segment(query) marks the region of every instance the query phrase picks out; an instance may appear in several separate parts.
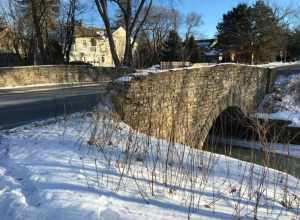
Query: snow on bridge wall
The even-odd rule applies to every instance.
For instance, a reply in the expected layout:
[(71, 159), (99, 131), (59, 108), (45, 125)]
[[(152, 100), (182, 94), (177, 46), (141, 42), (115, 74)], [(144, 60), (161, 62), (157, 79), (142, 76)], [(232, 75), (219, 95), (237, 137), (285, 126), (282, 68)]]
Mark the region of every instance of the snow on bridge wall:
[(141, 76), (136, 77), (128, 82), (118, 83), (114, 86), (114, 90), (113, 100), (116, 110), (123, 120), (137, 130), (150, 135), (176, 142), (201, 147), (205, 140), (213, 123), (220, 114), (226, 109), (233, 106), (240, 109), (246, 114), (253, 112), (263, 97), (270, 88), (275, 72), (265, 68), (254, 67), (239, 65), (218, 65), (213, 67), (206, 67), (194, 69), (185, 69)]

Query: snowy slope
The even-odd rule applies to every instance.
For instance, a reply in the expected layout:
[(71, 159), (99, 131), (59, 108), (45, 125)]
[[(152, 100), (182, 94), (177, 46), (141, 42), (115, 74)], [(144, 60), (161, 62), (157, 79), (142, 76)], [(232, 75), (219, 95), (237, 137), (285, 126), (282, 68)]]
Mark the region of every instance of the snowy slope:
[(260, 105), (258, 109), (259, 113), (255, 115), (259, 118), (288, 120), (292, 122), (289, 126), (300, 127), (300, 72), (295, 74), (285, 76), (287, 75), (279, 75), (275, 83), (275, 91), (272, 93), (266, 96)]
[[(61, 119), (44, 121), (1, 132), (0, 141), (0, 211), (2, 220), (51, 219), (59, 220), (94, 219), (110, 220), (129, 219), (161, 219), (170, 220), (187, 219), (190, 212), (192, 219), (235, 219), (240, 216), (244, 219), (252, 219), (256, 195), (261, 196), (258, 212), (258, 219), (298, 219), (300, 187), (298, 179), (273, 170), (264, 168), (223, 156), (201, 151), (180, 145), (175, 145), (171, 147), (172, 155), (168, 150), (169, 143), (142, 135), (137, 133), (124, 124), (109, 120), (103, 115), (97, 116), (75, 114), (66, 120)], [(285, 209), (283, 201), (285, 191), (290, 205), (289, 210)], [(132, 150), (129, 146), (136, 146), (130, 155), (126, 153)], [(165, 170), (167, 160), (168, 170)], [(266, 188), (259, 188), (262, 184)], [(164, 182), (166, 175), (168, 180)]]

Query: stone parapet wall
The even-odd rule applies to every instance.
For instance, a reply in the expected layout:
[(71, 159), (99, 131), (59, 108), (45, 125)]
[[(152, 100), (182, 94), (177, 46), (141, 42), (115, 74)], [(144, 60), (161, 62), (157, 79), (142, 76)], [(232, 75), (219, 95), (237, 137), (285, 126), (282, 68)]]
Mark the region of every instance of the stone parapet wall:
[(56, 65), (50, 66), (35, 66), (13, 67), (6, 67), (0, 68), (0, 87), (10, 87), (32, 85), (42, 84), (61, 83), (66, 83), (89, 82), (98, 82), (111, 80), (113, 78), (117, 77), (114, 68), (105, 67), (99, 68), (94, 67), (85, 65)]
[(205, 140), (213, 123), (220, 114), (229, 107), (237, 107), (242, 110), (245, 114), (253, 112), (265, 94), (270, 84), (270, 70), (265, 68), (234, 65), (217, 65), (213, 67), (206, 67), (194, 69), (185, 69), (141, 76), (136, 77), (132, 80), (128, 82), (118, 83), (114, 85), (114, 93), (113, 100), (116, 110), (123, 120), (137, 130), (147, 134), (172, 141), (201, 147)]

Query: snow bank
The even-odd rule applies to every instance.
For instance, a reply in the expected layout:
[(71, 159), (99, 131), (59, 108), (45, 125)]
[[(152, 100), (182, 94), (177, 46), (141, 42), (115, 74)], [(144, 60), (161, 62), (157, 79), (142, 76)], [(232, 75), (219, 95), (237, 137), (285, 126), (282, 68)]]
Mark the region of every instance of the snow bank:
[(260, 105), (258, 111), (263, 112), (268, 108), (271, 107), (271, 111), (274, 113), (259, 113), (255, 115), (260, 118), (271, 119), (277, 119), (290, 121), (293, 123), (289, 126), (300, 127), (300, 72), (295, 74), (289, 75), (279, 75), (275, 82), (275, 92), (266, 96)]
[(274, 120), (282, 120), (291, 122), (292, 123), (288, 125), (291, 127), (300, 127), (300, 112), (295, 112), (285, 111), (281, 111), (283, 112), (269, 113), (257, 113), (256, 112), (255, 117), (263, 119)]
[[(267, 174), (263, 184), (267, 190), (262, 191), (261, 203), (258, 210), (258, 219), (297, 219), (297, 210), (295, 204), (300, 193), (298, 179), (280, 172), (230, 158), (175, 144), (170, 147), (169, 143), (163, 140), (158, 140), (136, 132), (130, 129), (126, 124), (113, 122), (104, 115), (97, 123), (97, 117), (89, 113), (83, 116), (76, 114), (65, 120), (50, 120), (32, 124), (7, 131), (2, 131), (0, 135), (0, 207), (1, 219), (5, 220), (50, 219), (60, 220), (93, 219), (113, 220), (128, 219), (157, 219), (172, 220), (187, 219), (188, 213), (191, 213), (191, 219), (235, 219), (240, 216), (246, 219), (252, 219), (256, 196), (260, 186), (262, 176)], [(293, 197), (290, 210), (286, 210), (282, 201), (284, 191)], [(285, 186), (284, 178), (289, 178)], [(128, 148), (131, 143), (134, 149)], [(167, 176), (167, 184), (163, 183)]]

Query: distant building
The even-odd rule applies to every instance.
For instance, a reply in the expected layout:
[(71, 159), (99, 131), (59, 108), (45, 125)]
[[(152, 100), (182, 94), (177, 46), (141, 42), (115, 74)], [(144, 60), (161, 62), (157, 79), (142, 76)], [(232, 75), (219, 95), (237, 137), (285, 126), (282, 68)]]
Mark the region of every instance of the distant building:
[(14, 37), (13, 33), (11, 29), (7, 27), (6, 27), (0, 30), (0, 66), (13, 66), (18, 65), (20, 64), (20, 60), (19, 57), (16, 53), (14, 46), (14, 42), (13, 41)]
[(218, 40), (216, 39), (204, 39), (202, 40), (197, 40), (197, 44), (198, 46), (201, 50), (202, 54), (202, 58), (203, 62), (211, 63), (228, 62), (235, 62), (236, 60), (236, 53), (233, 51), (225, 51), (219, 48), (218, 47)]
[(211, 63), (215, 63), (219, 61), (219, 57), (221, 53), (221, 51), (220, 50), (216, 48), (217, 42), (217, 40), (215, 39), (204, 39), (202, 40), (197, 40), (197, 43), (198, 47), (201, 49), (202, 59), (200, 59), (204, 62)]
[[(113, 59), (111, 53), (108, 39), (104, 30), (97, 28), (86, 27), (81, 25), (75, 27), (75, 37), (70, 54), (70, 61), (80, 61), (84, 62), (89, 63), (95, 66), (114, 66)], [(113, 37), (115, 44), (118, 57), (122, 60), (124, 55), (125, 47), (126, 33), (124, 27), (120, 27), (113, 31)]]

